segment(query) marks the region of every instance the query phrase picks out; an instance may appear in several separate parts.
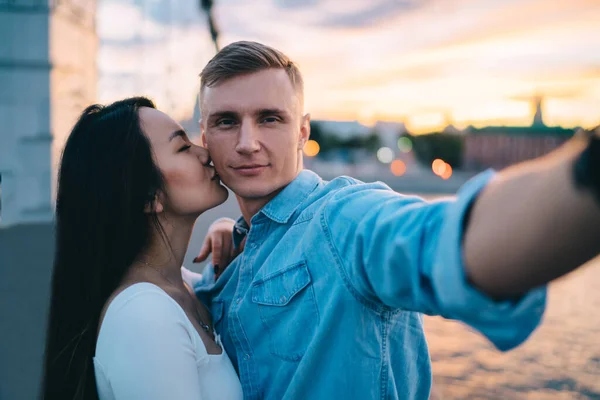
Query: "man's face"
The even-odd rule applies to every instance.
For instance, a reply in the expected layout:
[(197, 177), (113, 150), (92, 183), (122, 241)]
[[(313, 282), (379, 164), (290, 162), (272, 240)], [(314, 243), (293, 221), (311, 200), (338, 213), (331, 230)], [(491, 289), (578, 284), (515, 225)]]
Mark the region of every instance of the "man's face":
[(225, 81), (213, 87), (205, 87), (202, 99), (202, 119), (201, 126), (203, 142), (208, 147), (215, 167), (223, 183), (243, 199), (259, 199), (268, 198), (294, 180), (302, 167), (301, 150), (310, 133), (309, 116), (301, 116), (302, 110), (301, 101), (286, 72), (282, 69), (269, 69), (254, 73), (240, 76)]

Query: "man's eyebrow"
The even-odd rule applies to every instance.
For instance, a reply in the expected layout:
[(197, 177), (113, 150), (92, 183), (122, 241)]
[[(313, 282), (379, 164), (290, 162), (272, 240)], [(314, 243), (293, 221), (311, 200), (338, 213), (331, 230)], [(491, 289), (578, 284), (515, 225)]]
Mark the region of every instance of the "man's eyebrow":
[(237, 117), (238, 114), (236, 112), (232, 111), (225, 110), (223, 111), (219, 111), (212, 113), (209, 114), (208, 118), (211, 119), (226, 117), (232, 118)]
[(287, 115), (287, 112), (284, 110), (276, 108), (263, 108), (265, 109), (260, 109), (255, 112), (255, 114), (260, 116), (269, 115)]
[(177, 137), (181, 137), (185, 139), (187, 138), (187, 135), (185, 131), (183, 130), (177, 130), (171, 134), (169, 138), (169, 142), (173, 140), (173, 139)]

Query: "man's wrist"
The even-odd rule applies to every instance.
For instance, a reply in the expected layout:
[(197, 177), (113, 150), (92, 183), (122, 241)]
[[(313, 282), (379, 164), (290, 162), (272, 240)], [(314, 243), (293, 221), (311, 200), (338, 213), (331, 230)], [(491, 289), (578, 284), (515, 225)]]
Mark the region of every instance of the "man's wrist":
[(574, 163), (573, 169), (575, 186), (579, 189), (590, 192), (596, 199), (600, 206), (600, 136), (597, 131), (596, 134), (590, 135), (588, 144), (582, 153), (577, 158)]

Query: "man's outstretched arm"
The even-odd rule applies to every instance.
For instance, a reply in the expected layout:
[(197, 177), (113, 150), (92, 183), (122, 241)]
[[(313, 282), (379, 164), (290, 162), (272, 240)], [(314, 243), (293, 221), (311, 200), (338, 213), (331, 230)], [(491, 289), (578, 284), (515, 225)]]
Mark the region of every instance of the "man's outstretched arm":
[(477, 197), (465, 226), (463, 249), (466, 274), (471, 283), (481, 291), (495, 298), (506, 298), (519, 295), (559, 277), (575, 269), (600, 253), (600, 204), (591, 191), (575, 187), (573, 170), (574, 164), (587, 144), (585, 140), (576, 139), (547, 157), (513, 167), (499, 173)]
[(419, 198), (399, 195), (382, 184), (350, 185), (341, 190), (328, 201), (321, 218), (324, 240), (328, 243), (339, 270), (352, 292), (360, 296), (363, 302), (436, 315), (463, 321), (486, 335), (499, 349), (506, 350), (518, 345), (534, 330), (542, 317), (545, 303), (544, 284), (584, 263), (599, 252), (600, 207), (588, 192), (576, 190), (572, 176), (572, 162), (581, 152), (581, 144), (571, 143), (551, 157), (496, 174), (489, 172), (480, 175), (463, 186), (455, 199), (428, 203)]

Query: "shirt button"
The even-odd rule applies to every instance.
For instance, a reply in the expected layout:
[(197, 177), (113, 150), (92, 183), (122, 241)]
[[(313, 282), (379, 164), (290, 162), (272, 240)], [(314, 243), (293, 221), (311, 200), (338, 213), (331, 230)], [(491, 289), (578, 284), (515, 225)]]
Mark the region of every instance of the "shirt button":
[(236, 301), (237, 304), (240, 304), (242, 300), (241, 296), (240, 298), (237, 298)]
[(250, 359), (250, 355), (246, 353), (244, 356), (244, 360), (248, 361)]
[(285, 303), (287, 299), (286, 296), (282, 296), (281, 295), (280, 300), (281, 303)]

